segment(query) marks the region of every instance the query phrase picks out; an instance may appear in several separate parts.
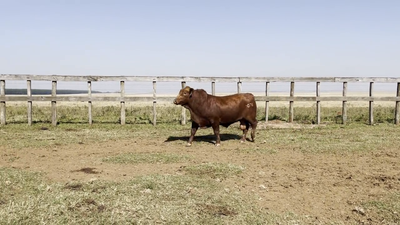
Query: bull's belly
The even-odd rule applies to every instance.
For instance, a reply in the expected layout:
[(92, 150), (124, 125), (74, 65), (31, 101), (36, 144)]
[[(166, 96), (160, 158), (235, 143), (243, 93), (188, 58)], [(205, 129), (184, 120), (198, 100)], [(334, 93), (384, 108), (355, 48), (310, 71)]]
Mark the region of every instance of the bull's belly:
[(198, 124), (199, 127), (202, 128), (207, 128), (211, 126), (211, 121), (204, 119), (192, 118), (192, 122), (193, 121)]
[[(225, 127), (227, 127), (232, 124), (236, 122), (241, 120), (243, 118), (230, 118), (226, 119), (227, 118), (223, 119), (219, 119), (219, 125), (221, 125)], [(197, 123), (200, 128), (207, 128), (211, 127), (213, 122), (211, 120), (203, 119), (197, 119), (193, 120), (192, 118), (193, 121)]]
[(231, 124), (241, 120), (242, 119), (244, 118), (242, 117), (232, 117), (230, 118), (221, 118), (220, 120), (220, 124)]

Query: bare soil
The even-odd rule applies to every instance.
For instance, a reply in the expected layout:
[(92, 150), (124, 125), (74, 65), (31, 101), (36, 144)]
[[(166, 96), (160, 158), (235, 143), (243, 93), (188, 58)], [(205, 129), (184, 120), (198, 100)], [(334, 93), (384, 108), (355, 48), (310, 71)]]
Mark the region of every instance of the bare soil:
[[(224, 137), (220, 147), (215, 147), (207, 137), (197, 137), (192, 147), (184, 147), (188, 136), (171, 139), (164, 137), (151, 137), (134, 140), (123, 140), (89, 144), (83, 143), (65, 146), (54, 146), (37, 149), (1, 149), (0, 166), (12, 167), (32, 171), (44, 172), (48, 179), (58, 182), (67, 182), (75, 180), (88, 181), (97, 179), (113, 181), (119, 181), (128, 180), (141, 175), (160, 174), (183, 174), (181, 167), (206, 162), (228, 163), (243, 166), (245, 171), (238, 176), (219, 181), (232, 191), (254, 196), (258, 199), (259, 206), (275, 213), (292, 212), (301, 215), (308, 215), (318, 221), (327, 221), (332, 220), (369, 222), (379, 224), (375, 212), (364, 211), (360, 203), (385, 196), (389, 193), (400, 189), (400, 157), (398, 149), (387, 149), (370, 153), (314, 154), (301, 152), (285, 148), (270, 154), (237, 150), (244, 149), (267, 143), (254, 143), (248, 142), (241, 144), (234, 138)], [(161, 152), (187, 155), (191, 159), (183, 163), (163, 164), (132, 164), (124, 165), (101, 162), (106, 157), (129, 152)], [(270, 126), (280, 126), (275, 123)]]

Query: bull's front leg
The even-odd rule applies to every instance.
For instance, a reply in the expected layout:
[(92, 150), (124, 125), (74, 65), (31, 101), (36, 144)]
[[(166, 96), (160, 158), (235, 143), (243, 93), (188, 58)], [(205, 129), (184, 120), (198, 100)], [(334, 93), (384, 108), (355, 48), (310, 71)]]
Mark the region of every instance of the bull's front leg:
[(190, 145), (191, 147), (194, 138), (194, 134), (195, 136), (197, 129), (198, 131), (199, 125), (197, 123), (193, 122), (192, 121), (191, 131), (191, 135), (187, 143), (188, 148)]
[(219, 123), (216, 122), (212, 124), (212, 127), (214, 131), (214, 133), (216, 137), (216, 146), (220, 146), (220, 141), (221, 143), (220, 136), (220, 132), (219, 127), (220, 129)]

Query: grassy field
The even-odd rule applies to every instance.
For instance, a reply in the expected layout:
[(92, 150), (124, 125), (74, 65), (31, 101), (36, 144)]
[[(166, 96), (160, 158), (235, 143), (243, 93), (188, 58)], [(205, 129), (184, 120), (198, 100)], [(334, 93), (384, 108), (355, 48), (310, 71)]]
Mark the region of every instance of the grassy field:
[[(60, 105), (57, 107), (58, 123), (87, 123), (88, 119), (88, 106), (83, 103), (78, 105)], [(119, 123), (120, 119), (120, 107), (117, 103), (112, 105), (94, 105), (92, 109), (93, 123)], [(126, 123), (131, 124), (147, 124), (152, 123), (153, 117), (153, 106), (141, 106), (127, 105), (126, 110)], [(157, 107), (157, 123), (179, 123), (181, 118), (181, 113), (182, 107), (178, 106), (162, 106)], [(316, 117), (316, 110), (315, 105), (308, 107), (299, 106), (294, 108), (294, 122), (309, 124), (315, 123)], [(368, 123), (369, 119), (368, 107), (353, 106), (349, 103), (348, 110), (348, 123)], [(7, 108), (7, 123), (23, 123), (27, 122), (27, 110), (26, 105), (14, 105)], [(374, 107), (374, 119), (376, 123), (393, 123), (395, 112), (394, 107), (378, 105)], [(42, 105), (33, 104), (33, 123), (51, 123), (51, 109), (50, 105)], [(321, 119), (322, 123), (341, 123), (341, 113), (342, 109), (339, 107), (321, 107)], [(288, 121), (289, 113), (288, 107), (284, 106), (270, 107), (269, 116), (268, 120), (275, 120)], [(257, 120), (265, 120), (263, 104), (259, 104), (257, 115)], [(187, 118), (190, 118), (190, 113), (186, 109)]]
[[(233, 138), (241, 134), (237, 127), (222, 128), (222, 148), (216, 148), (209, 142), (213, 140), (211, 129), (199, 130), (193, 149), (183, 147), (188, 137), (190, 125), (179, 125), (181, 107), (159, 109), (159, 124), (155, 129), (151, 124), (151, 107), (127, 108), (128, 125), (118, 125), (119, 107), (94, 108), (95, 124), (91, 126), (86, 124), (87, 107), (59, 107), (59, 126), (53, 128), (49, 122), (49, 108), (35, 108), (34, 124), (28, 127), (23, 116), (26, 111), (25, 107), (8, 108), (8, 125), (0, 127), (0, 224), (247, 224), (400, 224), (400, 187), (399, 158), (400, 128), (392, 124), (394, 112), (389, 108), (375, 108), (377, 126), (364, 125), (369, 120), (366, 108), (349, 108), (349, 125), (343, 126), (336, 122), (338, 109), (334, 108), (323, 110), (323, 120), (329, 125), (313, 128), (261, 129), (257, 132), (256, 143), (240, 144)], [(72, 157), (76, 161), (82, 160), (86, 151), (96, 155), (99, 165), (116, 170), (123, 168), (134, 171), (146, 166), (148, 172), (116, 179), (90, 167), (79, 169), (86, 175), (101, 176), (96, 178), (61, 178), (66, 174), (76, 174), (70, 168), (58, 171), (60, 178), (52, 179), (48, 176), (49, 171), (35, 171), (33, 165), (52, 161), (51, 155), (65, 151), (65, 157)], [(288, 200), (297, 193), (304, 193), (302, 204), (294, 202), (280, 209), (279, 202), (274, 205), (274, 201), (260, 204), (261, 199), (273, 198), (275, 191), (279, 190)], [(332, 209), (306, 212), (311, 206), (320, 202), (311, 192), (319, 193), (328, 203), (328, 194), (332, 191)], [(295, 120), (299, 123), (311, 124), (315, 110), (311, 108), (297, 108)], [(347, 177), (343, 180), (333, 180), (331, 186), (321, 181), (327, 177), (321, 173), (304, 174), (335, 167), (345, 165), (330, 173), (332, 177), (342, 173)], [(247, 178), (261, 172), (263, 166), (276, 171), (264, 180), (265, 187)], [(270, 119), (286, 120), (288, 110), (284, 108), (273, 108)], [(283, 167), (269, 166), (273, 161), (255, 166), (254, 161), (260, 158), (271, 160), (278, 158)], [(290, 172), (276, 178), (277, 174), (292, 167), (299, 177), (293, 180)], [(175, 173), (167, 173), (154, 169), (158, 168), (177, 168)], [(308, 159), (307, 164), (302, 164), (295, 156)], [(341, 217), (335, 214), (343, 208), (347, 210)], [(74, 156), (70, 149), (83, 148)], [(37, 158), (27, 155), (37, 152)], [(343, 201), (338, 200), (341, 189)], [(339, 161), (325, 161), (326, 157)], [(261, 109), (258, 118), (263, 119)], [(378, 161), (384, 157), (389, 161)], [(348, 169), (359, 163), (359, 167)], [(352, 190), (346, 197), (346, 190)], [(335, 195), (336, 187), (341, 188)], [(217, 156), (208, 154), (222, 154)], [(31, 161), (29, 165), (23, 163)], [(302, 167), (295, 167), (297, 163)]]

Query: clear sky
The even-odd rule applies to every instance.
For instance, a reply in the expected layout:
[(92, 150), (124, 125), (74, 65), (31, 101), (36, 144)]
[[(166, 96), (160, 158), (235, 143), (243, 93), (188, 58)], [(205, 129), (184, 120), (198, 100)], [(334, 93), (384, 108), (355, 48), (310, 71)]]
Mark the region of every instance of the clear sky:
[(0, 0), (0, 73), (58, 74), (63, 75), (159, 75), (229, 76), (400, 76), (400, 1), (395, 0), (240, 0), (42, 0)]

